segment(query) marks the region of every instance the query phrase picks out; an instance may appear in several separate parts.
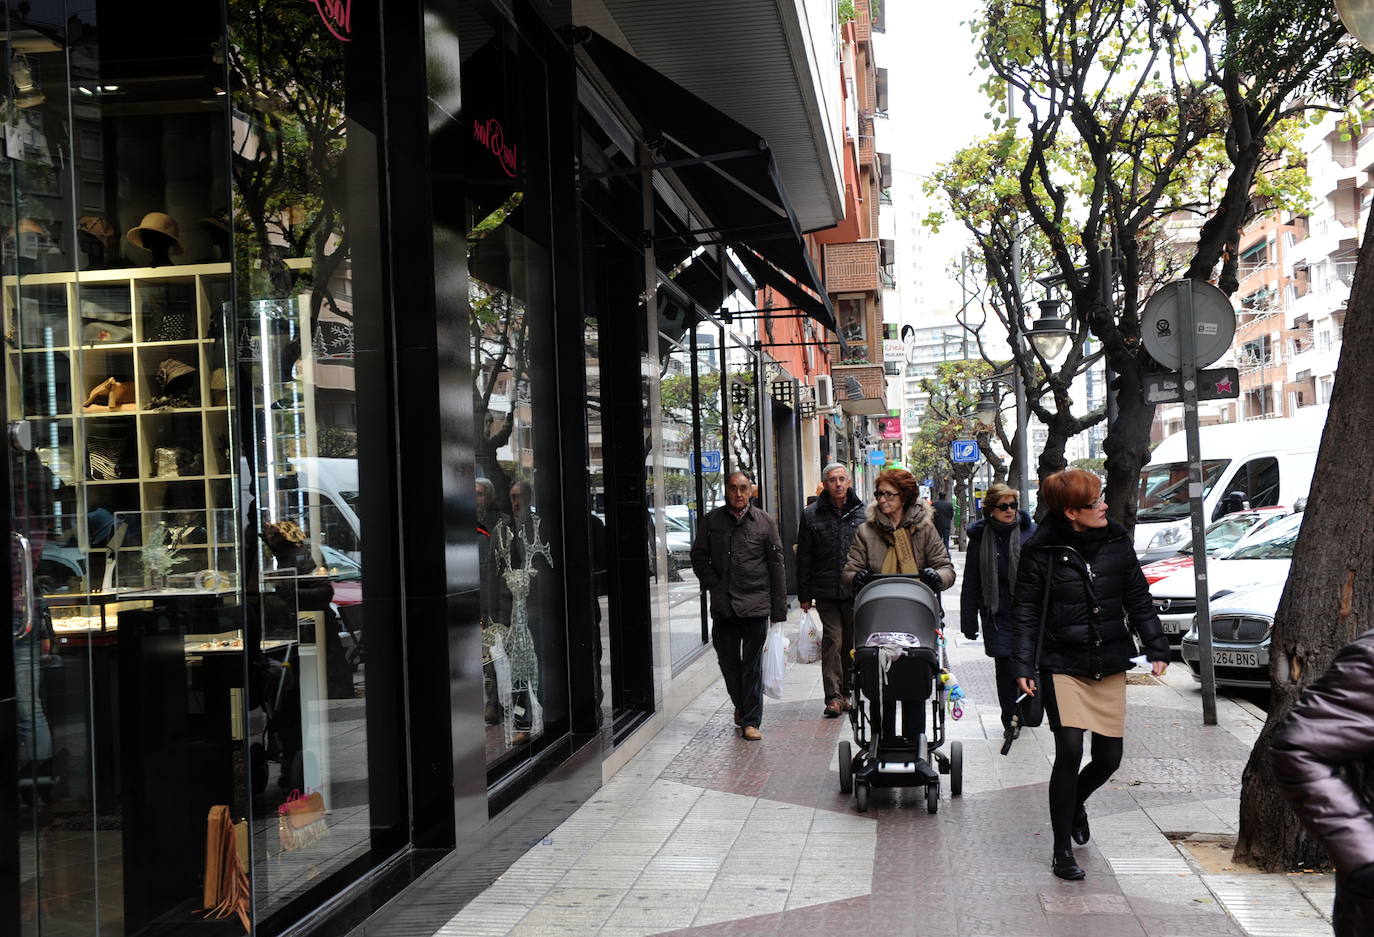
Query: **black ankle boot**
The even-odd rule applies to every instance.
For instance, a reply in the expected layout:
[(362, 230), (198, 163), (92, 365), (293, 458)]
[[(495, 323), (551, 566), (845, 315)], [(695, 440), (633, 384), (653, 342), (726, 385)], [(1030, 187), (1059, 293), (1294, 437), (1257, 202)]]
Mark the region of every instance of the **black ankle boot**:
[(1085, 873), (1077, 864), (1071, 849), (1054, 852), (1052, 860), (1052, 871), (1059, 878), (1071, 881), (1077, 881), (1085, 878)]
[(1088, 818), (1084, 804), (1078, 804), (1073, 821), (1071, 835), (1073, 840), (1076, 844), (1083, 845), (1087, 843), (1090, 837), (1090, 830)]

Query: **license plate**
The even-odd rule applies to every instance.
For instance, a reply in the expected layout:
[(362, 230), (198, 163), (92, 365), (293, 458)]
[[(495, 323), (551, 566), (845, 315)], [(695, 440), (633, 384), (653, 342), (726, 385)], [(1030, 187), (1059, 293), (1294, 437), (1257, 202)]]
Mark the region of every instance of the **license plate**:
[(1259, 666), (1257, 652), (1249, 651), (1213, 650), (1213, 661), (1215, 665), (1256, 668)]
[(1162, 618), (1161, 620), (1162, 630), (1167, 634), (1178, 634), (1183, 630), (1181, 621)]

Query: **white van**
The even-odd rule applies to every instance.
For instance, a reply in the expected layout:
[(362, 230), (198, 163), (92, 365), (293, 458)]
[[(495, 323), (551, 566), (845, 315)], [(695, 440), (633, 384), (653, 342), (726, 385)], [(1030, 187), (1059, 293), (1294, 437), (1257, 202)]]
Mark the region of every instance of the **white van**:
[[(1207, 523), (1233, 511), (1273, 505), (1291, 506), (1308, 494), (1327, 411), (1327, 406), (1306, 408), (1294, 417), (1201, 427), (1199, 433), (1203, 478), (1204, 519)], [(1165, 439), (1153, 452), (1149, 463), (1142, 469), (1138, 493), (1134, 547), (1142, 564), (1169, 556), (1188, 544), (1191, 538), (1188, 493), (1188, 465), (1185, 433), (1179, 432)]]

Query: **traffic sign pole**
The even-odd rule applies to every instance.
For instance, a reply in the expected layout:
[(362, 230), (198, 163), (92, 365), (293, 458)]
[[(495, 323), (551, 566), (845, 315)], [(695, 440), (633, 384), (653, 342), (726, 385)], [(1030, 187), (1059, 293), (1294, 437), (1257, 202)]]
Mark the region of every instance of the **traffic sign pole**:
[(1197, 334), (1193, 304), (1192, 281), (1185, 279), (1177, 283), (1178, 340), (1181, 368), (1185, 435), (1189, 468), (1189, 499), (1192, 533), (1196, 608), (1195, 621), (1198, 634), (1204, 725), (1217, 725), (1215, 670), (1214, 665), (1203, 507), (1204, 476), (1201, 458), (1198, 419), (1198, 373), (1196, 348)]

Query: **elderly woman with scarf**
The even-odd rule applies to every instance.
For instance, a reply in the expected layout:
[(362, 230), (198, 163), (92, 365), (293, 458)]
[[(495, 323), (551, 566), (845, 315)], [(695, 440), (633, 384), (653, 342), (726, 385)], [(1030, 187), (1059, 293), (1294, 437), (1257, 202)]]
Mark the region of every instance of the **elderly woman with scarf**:
[[(857, 594), (874, 574), (917, 574), (922, 582), (937, 592), (953, 586), (956, 573), (940, 536), (934, 527), (930, 508), (919, 495), (919, 483), (909, 471), (893, 468), (880, 472), (875, 483), (873, 503), (868, 507), (865, 522), (856, 530), (841, 577), (842, 585)], [(924, 705), (913, 705), (904, 709), (904, 735), (913, 739), (924, 730)], [(882, 717), (882, 729), (885, 736), (895, 736), (895, 703), (885, 702)]]
[(1017, 710), (1016, 699), (1019, 693), (1012, 661), (1012, 601), (1022, 545), (1036, 529), (1029, 514), (1021, 510), (1016, 489), (999, 483), (990, 487), (982, 502), (983, 518), (968, 527), (966, 563), (961, 592), (961, 632), (970, 640), (977, 639), (981, 627), (986, 655), (995, 660), (995, 678), (1004, 733), (1010, 732), (1010, 720)]

